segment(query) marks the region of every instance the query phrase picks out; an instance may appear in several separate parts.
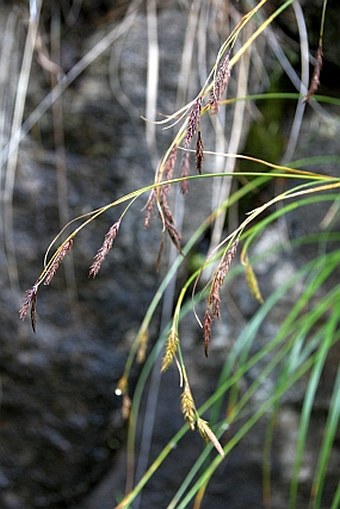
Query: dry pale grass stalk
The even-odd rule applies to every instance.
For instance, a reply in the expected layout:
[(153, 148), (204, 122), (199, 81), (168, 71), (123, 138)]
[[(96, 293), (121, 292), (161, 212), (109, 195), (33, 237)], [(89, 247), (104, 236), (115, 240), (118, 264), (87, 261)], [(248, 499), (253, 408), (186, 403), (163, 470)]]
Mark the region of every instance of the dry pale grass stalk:
[(225, 456), (224, 450), (223, 449), (221, 445), (216, 436), (211, 429), (208, 424), (208, 422), (199, 417), (197, 420), (197, 428), (199, 432), (203, 439), (207, 442), (211, 442), (219, 454), (223, 457)]
[(108, 253), (111, 249), (114, 241), (118, 233), (120, 226), (121, 220), (119, 220), (113, 224), (108, 231), (105, 236), (104, 241), (102, 245), (97, 252), (90, 267), (89, 272), (89, 277), (95, 278), (99, 271)]
[(161, 371), (162, 372), (163, 372), (167, 371), (170, 366), (173, 362), (177, 351), (179, 340), (177, 333), (172, 329), (171, 329), (168, 335), (165, 351), (162, 362)]
[(73, 238), (70, 238), (62, 245), (58, 253), (47, 271), (46, 275), (44, 279), (44, 285), (49, 285), (56, 273), (59, 268), (65, 257), (71, 250), (73, 246), (74, 240)]
[(181, 406), (182, 412), (186, 421), (188, 425), (191, 430), (195, 430), (197, 422), (197, 413), (194, 401), (189, 387), (187, 383), (186, 383), (183, 391), (181, 395)]

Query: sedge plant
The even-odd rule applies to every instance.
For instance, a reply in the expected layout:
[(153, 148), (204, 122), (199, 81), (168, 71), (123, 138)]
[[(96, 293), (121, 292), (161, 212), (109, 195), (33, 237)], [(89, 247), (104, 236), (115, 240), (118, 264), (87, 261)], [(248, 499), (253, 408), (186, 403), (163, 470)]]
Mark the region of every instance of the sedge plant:
[[(150, 118), (153, 114), (157, 80), (157, 2), (147, 2), (149, 39), (154, 43), (149, 52), (146, 121), (146, 139), (156, 164), (154, 181), (93, 210), (68, 221), (55, 236), (46, 251), (42, 270), (26, 294), (20, 310), (20, 319), (29, 315), (33, 331), (37, 328), (37, 309), (39, 289), (43, 285), (50, 285), (68, 254), (77, 250), (77, 239), (84, 229), (112, 210), (119, 211), (88, 268), (90, 278), (100, 277), (100, 270), (124, 226), (124, 219), (136, 202), (146, 204), (144, 208), (146, 230), (156, 218), (161, 228), (161, 247), (168, 240), (175, 254), (148, 309), (137, 333), (115, 391), (122, 398), (124, 415), (129, 421), (128, 444), (129, 477), (125, 496), (116, 504), (116, 509), (129, 508), (136, 501), (159, 468), (188, 431), (197, 432), (203, 439), (197, 458), (167, 505), (169, 509), (201, 506), (218, 467), (260, 421), (266, 422), (263, 459), (263, 499), (266, 507), (271, 507), (272, 493), (271, 456), (277, 419), (289, 391), (302, 384), (304, 389), (290, 482), (287, 492), (287, 508), (298, 508), (299, 481), (318, 385), (327, 361), (339, 342), (339, 286), (332, 284), (332, 276), (339, 264), (340, 251), (335, 248), (322, 250), (269, 295), (264, 295), (256, 271), (259, 254), (253, 254), (264, 232), (296, 211), (305, 211), (315, 203), (327, 205), (329, 212), (323, 224), (331, 226), (338, 211), (340, 178), (324, 171), (321, 165), (339, 161), (331, 155), (297, 162), (292, 159), (307, 104), (321, 108), (323, 104), (340, 105), (337, 99), (318, 95), (323, 60), (323, 41), (327, 1), (322, 2), (320, 35), (311, 78), (298, 81), (296, 93), (248, 91), (247, 78), (251, 64), (249, 56), (263, 36), (274, 37), (272, 26), (288, 9), (295, 14), (299, 30), (302, 34), (306, 22), (298, 2), (287, 0), (274, 7), (266, 0), (246, 2), (245, 13), (235, 13), (230, 28), (201, 84), (188, 102), (161, 120)], [(193, 313), (202, 337), (202, 356), (208, 357), (217, 321), (223, 318), (223, 286), (242, 277), (246, 280), (250, 294), (258, 303), (258, 310), (236, 338), (220, 370), (215, 390), (201, 406), (196, 403), (195, 388), (192, 384), (181, 328), (189, 313)], [(159, 354), (163, 358), (158, 368), (164, 377), (169, 369), (177, 369), (180, 394), (178, 401), (185, 423), (139, 477), (134, 480), (136, 436), (142, 396)], [(277, 161), (242, 153), (241, 147), (248, 133), (242, 130), (246, 109), (258, 101), (295, 101), (295, 117), (285, 156)], [(325, 432), (320, 444), (310, 487), (310, 508), (321, 509), (339, 421), (340, 407), (339, 395), (340, 377), (339, 370), (334, 379), (325, 422)], [(178, 187), (183, 197), (212, 182), (213, 191), (212, 210), (184, 243), (180, 225), (180, 216), (173, 204), (171, 192)], [(183, 264), (209, 231), (212, 232), (209, 249), (179, 288), (173, 303), (173, 310), (155, 342), (150, 345), (150, 329), (163, 297)], [(135, 15), (142, 2), (133, 1), (118, 29), (66, 76), (53, 71), (52, 92), (39, 109), (40, 115), (60, 97), (73, 79), (128, 27), (132, 26)], [(14, 155), (8, 167), (6, 213), (7, 228), (11, 226), (10, 198), (14, 180), (17, 152), (21, 139), (35, 120), (33, 114), (22, 126), (23, 106), (22, 97), (17, 104), (9, 153)], [(256, 348), (259, 330), (298, 282), (301, 290), (269, 341)], [(320, 226), (320, 234), (289, 239), (291, 251), (311, 245), (336, 245), (340, 235)], [(220, 113), (232, 108), (234, 113), (229, 146), (219, 140), (213, 148), (209, 146), (208, 128), (218, 131), (222, 126), (217, 120)], [(263, 191), (263, 196), (271, 195), (224, 228), (234, 210), (241, 206), (243, 200)], [(158, 159), (154, 144), (156, 129), (165, 129), (175, 133), (163, 155)], [(196, 37), (195, 26), (203, 20), (204, 3), (196, 0), (192, 6), (187, 38)], [(30, 40), (37, 39), (41, 2), (31, 2)], [(130, 392), (131, 371), (136, 363), (142, 366), (134, 394)], [(340, 505), (340, 490), (339, 486), (329, 497), (332, 509)], [(285, 250), (280, 242), (261, 254), (262, 258)], [(29, 67), (35, 46), (28, 43), (25, 64)], [(247, 386), (242, 383), (256, 366), (257, 376)], [(227, 91), (236, 74), (238, 78), (234, 96)], [(254, 406), (255, 396), (263, 390), (267, 390), (266, 397)], [(318, 172), (305, 169), (313, 162), (319, 164)], [(269, 377), (273, 381), (269, 390), (264, 388)], [(11, 253), (11, 235), (7, 234), (7, 245)], [(292, 74), (294, 69), (282, 60)], [(16, 277), (13, 263), (12, 276)]]

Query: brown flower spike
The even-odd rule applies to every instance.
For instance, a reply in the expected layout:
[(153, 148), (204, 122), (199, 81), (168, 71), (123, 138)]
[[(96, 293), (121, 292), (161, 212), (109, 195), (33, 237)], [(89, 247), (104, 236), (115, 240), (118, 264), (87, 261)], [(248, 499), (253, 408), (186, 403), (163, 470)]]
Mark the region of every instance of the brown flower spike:
[(214, 275), (208, 300), (208, 303), (212, 310), (212, 318), (220, 318), (220, 305), (221, 301), (220, 292), (222, 286), (225, 278), (229, 271), (232, 262), (235, 256), (237, 249), (238, 243), (238, 239), (232, 244), (231, 248), (226, 251), (221, 260), (219, 265), (216, 270)]
[[(190, 114), (188, 121), (184, 143), (185, 148), (189, 147), (192, 140), (197, 131), (199, 131), (200, 122), (202, 106), (202, 97), (198, 96), (193, 105)], [(190, 173), (190, 169), (189, 152), (186, 152), (183, 156), (181, 163), (181, 177), (186, 178)], [(183, 180), (180, 185), (181, 191), (183, 195), (187, 194), (189, 189), (187, 180)]]
[(36, 314), (37, 296), (38, 286), (36, 283), (32, 288), (28, 289), (25, 293), (25, 298), (23, 303), (19, 311), (19, 318), (23, 320), (26, 316), (30, 309), (31, 320), (31, 324), (33, 332), (36, 332)]
[(196, 146), (196, 167), (198, 174), (202, 174), (202, 166), (204, 158), (204, 147), (203, 143), (202, 134), (200, 130), (198, 132)]
[(153, 211), (156, 200), (156, 192), (154, 188), (150, 193), (146, 207), (146, 212), (144, 222), (144, 228), (147, 229), (149, 228), (151, 220), (151, 216)]
[[(165, 181), (171, 180), (173, 178), (175, 165), (176, 164), (177, 154), (177, 145), (175, 144), (172, 148), (164, 166), (163, 174), (161, 178)], [(161, 194), (164, 195), (168, 195), (170, 189), (170, 185), (164, 185), (161, 189)]]
[(230, 65), (229, 65), (231, 49), (230, 49), (220, 63), (217, 70), (213, 87), (210, 97), (209, 103), (212, 111), (215, 115), (218, 111), (218, 103), (221, 99), (227, 87), (230, 77)]
[(114, 241), (118, 233), (120, 226), (121, 221), (119, 220), (113, 224), (108, 231), (105, 236), (104, 241), (102, 245), (95, 256), (89, 270), (89, 277), (95, 278), (99, 271), (108, 253), (111, 249)]
[(188, 122), (184, 144), (186, 149), (188, 148), (199, 126), (201, 114), (202, 104), (202, 97), (198, 96), (195, 102), (192, 107)]
[(181, 252), (181, 238), (180, 234), (176, 228), (174, 218), (166, 198), (162, 198), (160, 205), (163, 216), (164, 225), (167, 232), (175, 246), (178, 251)]
[(189, 152), (186, 152), (183, 156), (181, 163), (181, 172), (180, 176), (185, 179), (180, 182), (180, 186), (181, 192), (184, 196), (188, 193), (189, 189), (188, 180), (187, 182), (186, 177), (188, 177), (190, 173), (190, 162), (189, 158), (190, 156)]
[(203, 321), (203, 339), (205, 356), (208, 357), (208, 350), (209, 344), (211, 340), (212, 328), (212, 324), (213, 318), (209, 310), (210, 309), (206, 309)]
[(47, 271), (46, 275), (44, 279), (44, 285), (49, 285), (67, 254), (69, 253), (73, 246), (73, 238), (70, 238), (63, 244), (55, 258)]
[(28, 289), (25, 294), (25, 298), (23, 303), (19, 311), (19, 318), (24, 319), (30, 309), (31, 324), (33, 331), (36, 332), (36, 319), (37, 297), (38, 288), (42, 281), (44, 282), (44, 285), (49, 285), (52, 280), (65, 257), (68, 252), (72, 249), (73, 243), (73, 238), (69, 238), (60, 248), (55, 257), (51, 262), (50, 266), (46, 270), (45, 275), (38, 279), (32, 288)]
[(213, 276), (206, 309), (203, 321), (203, 342), (205, 355), (208, 356), (208, 348), (211, 340), (212, 328), (212, 323), (215, 318), (220, 318), (220, 308), (221, 300), (220, 291), (226, 276), (228, 273), (232, 262), (235, 256), (239, 240), (237, 238), (232, 245), (224, 254)]

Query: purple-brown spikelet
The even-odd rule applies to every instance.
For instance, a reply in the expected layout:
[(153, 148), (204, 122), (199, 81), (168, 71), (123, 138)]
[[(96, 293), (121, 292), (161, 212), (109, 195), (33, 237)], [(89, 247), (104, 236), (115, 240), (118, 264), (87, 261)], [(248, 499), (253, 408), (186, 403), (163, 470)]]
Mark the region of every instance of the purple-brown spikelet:
[(208, 356), (208, 348), (211, 340), (212, 328), (212, 322), (213, 320), (211, 315), (209, 309), (207, 309), (204, 316), (203, 323), (203, 339), (204, 351), (207, 358)]
[[(165, 184), (160, 190), (158, 198), (158, 202), (160, 215), (164, 228), (167, 232), (170, 238), (176, 247), (178, 251), (181, 251), (181, 236), (176, 228), (174, 218), (170, 208), (168, 198), (170, 187), (169, 185)], [(169, 180), (173, 177), (174, 167), (176, 162), (177, 152), (177, 144), (172, 149), (165, 164), (163, 172), (163, 177), (165, 181)], [(163, 242), (161, 242), (161, 246), (157, 260), (160, 262), (160, 258), (163, 246)], [(156, 197), (156, 190), (155, 192), (155, 199)]]
[(25, 293), (25, 298), (23, 303), (19, 311), (19, 318), (24, 319), (30, 310), (31, 319), (31, 323), (33, 331), (36, 332), (36, 315), (37, 295), (38, 287), (35, 283), (32, 288), (28, 289)]
[[(178, 147), (176, 143), (172, 148), (168, 157), (164, 165), (161, 177), (160, 176), (161, 180), (166, 181), (173, 179), (175, 165), (176, 163)], [(144, 221), (144, 228), (146, 229), (149, 227), (153, 210), (156, 202), (157, 193), (156, 189), (153, 189), (150, 194), (146, 207), (146, 213)], [(162, 201), (167, 201), (167, 196), (171, 186), (166, 184), (161, 187), (160, 192), (160, 197)]]
[(185, 195), (188, 193), (189, 189), (189, 185), (187, 179), (186, 181), (186, 177), (188, 177), (190, 173), (190, 153), (186, 152), (183, 156), (181, 163), (181, 172), (180, 176), (185, 179), (180, 182), (180, 189), (182, 194)]
[(169, 235), (177, 250), (181, 253), (181, 237), (175, 225), (173, 215), (168, 204), (167, 200), (162, 200), (160, 205), (162, 210), (164, 224), (165, 228)]
[[(190, 113), (187, 125), (184, 143), (185, 148), (188, 148), (196, 132), (199, 131), (201, 114), (202, 106), (202, 97), (198, 96), (193, 105)], [(190, 165), (189, 152), (186, 152), (183, 156), (181, 163), (181, 170), (180, 177), (186, 178), (190, 173)], [(183, 180), (180, 184), (180, 188), (183, 195), (187, 194), (189, 190), (189, 186), (187, 180)]]
[(224, 254), (215, 272), (212, 280), (211, 287), (208, 298), (207, 306), (203, 321), (203, 339), (205, 355), (208, 356), (208, 347), (211, 340), (212, 328), (213, 319), (220, 318), (220, 314), (221, 297), (220, 292), (225, 278), (229, 271), (232, 262), (235, 256), (239, 240), (237, 238), (228, 250)]
[(154, 209), (156, 198), (156, 192), (154, 188), (150, 193), (146, 207), (146, 213), (144, 221), (144, 227), (145, 229), (149, 228), (151, 220), (151, 216)]
[(209, 296), (209, 304), (211, 308), (211, 314), (213, 318), (220, 318), (220, 306), (221, 302), (220, 291), (220, 286), (219, 282), (217, 278), (215, 278), (212, 285)]
[(209, 102), (211, 109), (212, 113), (217, 113), (218, 109), (218, 103), (221, 99), (227, 87), (230, 77), (230, 67), (229, 63), (231, 50), (229, 50), (220, 63), (217, 70)]
[(195, 102), (192, 107), (189, 118), (184, 142), (185, 148), (188, 148), (199, 126), (201, 114), (202, 104), (202, 97), (198, 96)]
[(69, 253), (73, 246), (73, 238), (70, 238), (69, 240), (64, 243), (47, 271), (46, 275), (44, 279), (44, 285), (49, 285), (52, 280), (54, 277), (57, 271), (64, 259), (67, 253), (68, 254)]
[(105, 236), (104, 241), (102, 245), (97, 252), (90, 267), (89, 272), (89, 277), (95, 278), (99, 271), (108, 253), (111, 249), (114, 241), (118, 233), (120, 226), (121, 221), (119, 220), (113, 224), (108, 231)]
[(198, 173), (201, 174), (202, 172), (202, 166), (204, 158), (204, 148), (201, 130), (198, 130), (197, 140), (196, 145), (196, 168)]
[(224, 254), (216, 270), (214, 275), (208, 300), (208, 304), (211, 308), (212, 316), (214, 318), (220, 318), (220, 305), (221, 301), (220, 292), (222, 286), (225, 278), (229, 271), (232, 262), (235, 256), (238, 244), (238, 238), (232, 245)]
[[(170, 152), (165, 164), (164, 167), (162, 178), (162, 180), (167, 181), (172, 179), (174, 174), (174, 170), (176, 162), (177, 156), (177, 145), (174, 145)], [(168, 194), (170, 187), (170, 185), (164, 185), (161, 190), (161, 194)]]
[(308, 91), (306, 95), (303, 100), (305, 102), (309, 102), (312, 97), (317, 91), (320, 85), (320, 75), (322, 67), (323, 61), (323, 55), (322, 48), (320, 45), (317, 50), (315, 63), (313, 73)]

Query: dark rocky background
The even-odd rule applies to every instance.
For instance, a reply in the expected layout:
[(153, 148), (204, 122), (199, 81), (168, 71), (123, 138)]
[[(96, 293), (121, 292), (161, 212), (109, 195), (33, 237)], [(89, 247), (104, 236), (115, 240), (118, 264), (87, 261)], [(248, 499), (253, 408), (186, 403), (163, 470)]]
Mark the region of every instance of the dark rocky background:
[[(138, 201), (125, 217), (115, 245), (96, 280), (88, 280), (88, 267), (106, 232), (122, 210), (112, 210), (80, 234), (70, 255), (49, 288), (42, 288), (38, 300), (38, 322), (36, 335), (32, 333), (28, 321), (20, 322), (17, 314), (25, 289), (32, 285), (41, 269), (44, 250), (66, 219), (87, 212), (153, 181), (155, 157), (169, 144), (171, 133), (157, 128), (156, 142), (151, 153), (145, 140), (145, 124), (140, 117), (145, 111), (145, 87), (147, 54), (146, 9), (143, 2), (132, 26), (99, 57), (63, 93), (63, 131), (65, 152), (56, 150), (51, 109), (37, 123), (21, 143), (13, 197), (13, 236), (15, 253), (3, 244), (0, 250), (0, 505), (1, 509), (110, 509), (124, 491), (126, 425), (121, 416), (121, 402), (114, 392), (134, 336), (160, 280), (155, 267), (160, 231), (157, 221), (149, 231), (144, 231), (141, 209), (145, 202)], [(102, 38), (121, 23), (130, 2), (122, 1), (84, 0), (80, 2), (48, 0), (43, 4), (41, 30), (45, 46), (50, 49), (52, 18), (60, 20), (61, 67), (65, 73)], [(219, 469), (202, 507), (243, 509), (263, 507), (261, 482), (262, 426), (258, 426)], [(158, 10), (161, 73), (157, 108), (165, 114), (176, 110), (181, 53), (186, 28), (189, 2), (163, 0)], [(226, 309), (208, 362), (202, 355), (199, 332), (190, 318), (184, 327), (192, 379), (199, 400), (204, 401), (214, 387), (227, 350), (240, 329), (239, 317)], [(2, 44), (12, 42), (10, 66), (1, 76), (2, 104), (2, 146), (6, 145), (9, 132), (8, 125), (27, 28), (27, 3), (7, 1), (0, 4)], [(203, 445), (196, 435), (190, 433), (144, 491), (139, 507), (165, 507)], [(274, 509), (285, 508), (290, 439), (297, 427), (300, 400), (297, 396), (283, 408), (278, 429), (278, 454), (274, 464)], [(162, 380), (155, 418), (155, 432), (151, 452), (152, 458), (183, 423), (179, 407), (176, 374), (170, 372)], [(339, 153), (339, 122), (334, 113), (326, 120), (309, 110), (295, 158), (323, 153)], [(322, 92), (337, 95), (339, 87), (334, 77), (339, 71), (335, 20), (339, 9), (333, 3), (327, 21)], [(50, 74), (34, 59), (29, 85), (25, 117), (40, 103), (50, 89)], [(188, 200), (189, 219), (183, 223), (185, 239), (209, 210), (211, 190), (194, 188)], [(270, 292), (284, 271), (294, 271), (309, 253), (301, 252), (300, 257), (290, 261), (275, 258), (259, 271), (264, 291)], [(222, 21), (228, 9), (243, 8), (239, 3), (222, 2), (207, 41), (208, 60), (211, 64), (225, 32)], [(244, 280), (240, 280), (227, 290), (245, 321), (252, 316), (257, 307), (247, 296)], [(311, 47), (316, 48), (319, 13), (318, 2), (305, 2), (306, 20), (313, 27)], [(275, 28), (286, 43), (296, 44), (296, 33), (288, 13)], [(188, 90), (181, 88), (179, 95), (190, 99), (197, 89), (197, 81), (204, 71), (193, 63)], [(293, 217), (289, 226), (293, 232), (315, 227), (315, 216)], [(313, 459), (313, 438), (322, 434), (322, 417), (316, 416), (308, 449)], [(331, 491), (339, 475), (339, 465), (335, 465), (328, 484)], [(309, 493), (302, 490), (299, 508), (307, 509)], [(270, 243), (279, 233), (270, 229), (262, 242)], [(279, 117), (285, 139), (290, 119)], [(151, 334), (155, 341), (160, 318), (157, 314)], [(329, 372), (332, 377), (339, 360), (336, 353)], [(138, 367), (133, 372), (130, 390), (132, 395), (138, 372)], [(263, 337), (268, 337), (275, 326), (275, 315)], [(6, 179), (4, 165), (0, 177), (3, 191)], [(320, 400), (327, 401), (329, 395), (326, 388)], [(326, 170), (338, 172), (338, 166), (334, 165)]]

